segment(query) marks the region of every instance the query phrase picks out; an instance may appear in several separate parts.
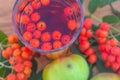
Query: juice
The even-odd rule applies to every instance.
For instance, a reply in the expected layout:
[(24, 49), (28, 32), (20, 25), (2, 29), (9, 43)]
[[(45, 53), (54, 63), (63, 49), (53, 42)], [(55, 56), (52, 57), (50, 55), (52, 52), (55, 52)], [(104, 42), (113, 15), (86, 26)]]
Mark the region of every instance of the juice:
[[(75, 0), (28, 0), (28, 1), (19, 7), (19, 12), (17, 15), (16, 21), (18, 22), (19, 26), (19, 31), (20, 31), (22, 36), (24, 40), (27, 44), (30, 44), (30, 46), (37, 49), (46, 50), (52, 50), (60, 48), (70, 43), (71, 40), (73, 39), (74, 35), (76, 32), (80, 27), (81, 17), (81, 13), (79, 5), (77, 1)], [(19, 21), (18, 19), (19, 17)]]

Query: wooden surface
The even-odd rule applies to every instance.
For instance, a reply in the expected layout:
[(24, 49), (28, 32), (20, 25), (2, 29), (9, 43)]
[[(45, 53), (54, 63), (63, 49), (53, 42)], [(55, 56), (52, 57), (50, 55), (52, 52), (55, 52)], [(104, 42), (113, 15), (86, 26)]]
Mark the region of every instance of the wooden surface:
[[(14, 33), (12, 26), (12, 19), (11, 21), (12, 17), (11, 19), (12, 11), (12, 9), (15, 2), (15, 0), (0, 0), (0, 30), (2, 30), (8, 35), (12, 34), (13, 33)], [(97, 9), (96, 13), (95, 11), (95, 15), (96, 15), (100, 18), (101, 18), (106, 15), (111, 14), (112, 14), (111, 11), (110, 7), (109, 6), (105, 6), (107, 7)], [(118, 1), (113, 3), (114, 8), (115, 8), (120, 11), (120, 0), (118, 0)], [(85, 0), (84, 4), (83, 5), (84, 11), (86, 14), (87, 10), (87, 5), (89, 1), (90, 0)]]

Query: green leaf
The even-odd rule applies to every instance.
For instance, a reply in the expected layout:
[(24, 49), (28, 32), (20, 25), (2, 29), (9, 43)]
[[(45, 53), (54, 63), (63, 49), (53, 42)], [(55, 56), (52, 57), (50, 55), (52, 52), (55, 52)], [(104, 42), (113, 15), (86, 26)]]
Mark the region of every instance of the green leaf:
[(40, 71), (37, 75), (36, 73), (37, 67), (37, 63), (33, 58), (32, 62), (34, 66), (32, 68), (32, 72), (31, 77), (27, 80), (42, 80), (42, 71)]
[(103, 17), (103, 22), (113, 23), (117, 23), (120, 22), (120, 20), (117, 16), (113, 15), (108, 15)]
[(0, 68), (0, 77), (4, 77), (3, 76), (5, 72), (5, 68)]
[(99, 26), (93, 24), (92, 26), (92, 30), (95, 32), (99, 27)]
[(85, 0), (80, 0), (81, 3), (85, 2), (83, 1)]
[(97, 0), (99, 4), (98, 5), (99, 7), (103, 7), (117, 0)]
[(116, 39), (119, 41), (120, 41), (120, 35), (115, 37), (117, 38)]
[(4, 32), (0, 30), (0, 43), (5, 44), (7, 43), (7, 36)]
[(98, 57), (97, 63), (96, 64), (100, 71), (101, 72), (114, 72), (112, 70), (104, 67), (104, 62), (100, 59)]
[(88, 5), (88, 9), (90, 13), (94, 13), (96, 10), (98, 6), (98, 0), (90, 0), (90, 1)]

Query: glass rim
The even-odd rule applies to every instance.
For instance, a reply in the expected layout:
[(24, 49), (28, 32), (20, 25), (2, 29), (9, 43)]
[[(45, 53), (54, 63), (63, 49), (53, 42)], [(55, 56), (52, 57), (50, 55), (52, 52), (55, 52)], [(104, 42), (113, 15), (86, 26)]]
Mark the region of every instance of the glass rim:
[(78, 28), (77, 32), (74, 34), (70, 42), (67, 44), (59, 48), (51, 50), (44, 50), (32, 47), (31, 45), (22, 38), (21, 34), (19, 34), (19, 32), (16, 28), (15, 24), (13, 23), (15, 22), (14, 18), (15, 14), (14, 15), (15, 8), (17, 4), (18, 0), (16, 0), (16, 1), (13, 7), (12, 14), (12, 20), (13, 28), (16, 34), (22, 43), (29, 48), (37, 52), (44, 53), (48, 53), (60, 51), (67, 48), (73, 44), (78, 37), (83, 26), (84, 16), (84, 14), (81, 2), (79, 1), (81, 0), (76, 0), (78, 3), (81, 11), (81, 15), (80, 28)]

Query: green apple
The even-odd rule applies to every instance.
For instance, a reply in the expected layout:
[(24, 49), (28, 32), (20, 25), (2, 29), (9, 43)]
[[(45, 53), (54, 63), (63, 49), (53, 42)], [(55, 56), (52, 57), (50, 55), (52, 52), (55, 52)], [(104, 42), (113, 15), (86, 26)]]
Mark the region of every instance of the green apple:
[(43, 74), (43, 80), (88, 80), (89, 72), (89, 68), (86, 60), (82, 57), (79, 55), (74, 54), (70, 55), (70, 56), (57, 59), (51, 63), (47, 65), (44, 69)]
[(112, 73), (101, 73), (97, 75), (92, 78), (91, 80), (120, 80), (120, 76), (116, 74)]

